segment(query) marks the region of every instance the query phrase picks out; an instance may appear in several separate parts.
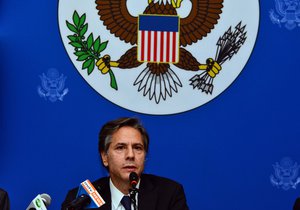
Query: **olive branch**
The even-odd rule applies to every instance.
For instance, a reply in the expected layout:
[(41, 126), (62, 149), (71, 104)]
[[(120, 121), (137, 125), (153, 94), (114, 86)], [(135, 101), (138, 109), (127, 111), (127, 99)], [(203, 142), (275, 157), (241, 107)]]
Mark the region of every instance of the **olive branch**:
[[(66, 37), (70, 40), (69, 44), (74, 47), (75, 52), (74, 53), (77, 57), (77, 61), (81, 61), (83, 62), (82, 66), (82, 70), (87, 69), (88, 76), (92, 73), (95, 67), (95, 63), (100, 59), (101, 52), (105, 50), (109, 41), (102, 42), (99, 35), (94, 41), (93, 33), (90, 33), (86, 40), (85, 35), (88, 29), (88, 23), (85, 24), (86, 16), (85, 12), (80, 18), (76, 10), (75, 10), (72, 17), (73, 23), (66, 21), (67, 28), (71, 31), (75, 33)], [(118, 90), (117, 83), (113, 72), (110, 68), (109, 72), (110, 78), (110, 85), (113, 89)]]

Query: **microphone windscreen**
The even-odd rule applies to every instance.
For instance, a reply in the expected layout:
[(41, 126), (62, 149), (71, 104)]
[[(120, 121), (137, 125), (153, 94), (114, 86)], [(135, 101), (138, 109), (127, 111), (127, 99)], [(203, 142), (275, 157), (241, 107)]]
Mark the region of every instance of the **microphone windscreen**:
[(133, 172), (131, 172), (129, 176), (130, 184), (134, 187), (137, 185), (138, 181), (138, 177), (137, 173)]
[(50, 205), (52, 200), (51, 199), (50, 195), (49, 195), (45, 193), (43, 193), (42, 195), (41, 193), (41, 197), (46, 207), (48, 207)]

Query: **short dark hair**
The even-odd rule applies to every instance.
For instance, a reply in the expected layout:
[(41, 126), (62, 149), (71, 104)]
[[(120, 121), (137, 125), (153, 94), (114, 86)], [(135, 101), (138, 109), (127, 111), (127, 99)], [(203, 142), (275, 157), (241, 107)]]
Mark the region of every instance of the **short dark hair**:
[(98, 150), (100, 155), (100, 157), (102, 152), (107, 152), (109, 148), (111, 141), (112, 135), (116, 132), (122, 127), (127, 126), (134, 128), (138, 130), (142, 136), (142, 141), (143, 139), (144, 146), (146, 153), (148, 152), (149, 144), (149, 136), (146, 130), (141, 123), (139, 119), (132, 117), (123, 117), (115, 120), (110, 121), (105, 124), (104, 124), (99, 133), (99, 135)]

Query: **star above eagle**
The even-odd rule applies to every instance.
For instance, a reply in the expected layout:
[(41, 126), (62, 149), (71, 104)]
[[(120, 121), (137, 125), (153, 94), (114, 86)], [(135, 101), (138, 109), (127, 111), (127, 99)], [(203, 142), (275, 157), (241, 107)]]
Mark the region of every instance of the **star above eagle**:
[[(138, 86), (138, 91), (143, 91), (144, 96), (148, 95), (150, 100), (154, 99), (158, 105), (161, 99), (166, 100), (168, 94), (171, 98), (173, 91), (178, 93), (178, 87), (182, 87), (182, 83), (176, 74), (171, 68), (171, 65), (174, 65), (180, 69), (191, 71), (197, 71), (201, 70), (207, 71), (208, 75), (213, 78), (220, 72), (221, 66), (211, 58), (207, 59), (206, 64), (201, 64), (185, 47), (194, 44), (203, 38), (207, 36), (218, 22), (223, 6), (223, 0), (148, 0), (148, 5), (142, 14), (149, 15), (174, 16), (177, 15), (176, 9), (180, 8), (184, 1), (191, 1), (192, 7), (190, 12), (185, 18), (180, 18), (179, 25), (180, 32), (179, 35), (179, 62), (173, 63), (147, 62), (146, 68), (141, 72), (133, 84)], [(109, 31), (121, 40), (133, 46), (116, 61), (111, 61), (110, 55), (106, 55), (99, 59), (96, 64), (99, 70), (104, 74), (108, 73), (112, 67), (116, 68), (125, 69), (135, 68), (143, 64), (137, 59), (138, 51), (138, 18), (131, 15), (127, 8), (127, 0), (96, 0), (97, 8), (100, 19)]]

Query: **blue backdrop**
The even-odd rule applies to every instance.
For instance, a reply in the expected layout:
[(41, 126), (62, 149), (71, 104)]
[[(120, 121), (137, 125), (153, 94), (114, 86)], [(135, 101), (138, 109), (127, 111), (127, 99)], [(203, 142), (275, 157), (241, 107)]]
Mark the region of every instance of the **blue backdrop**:
[[(168, 177), (178, 181), (184, 185), (190, 209), (215, 210), (219, 209), (232, 210), (284, 210), (291, 209), (295, 198), (300, 195), (300, 185), (286, 190), (272, 185), (269, 177), (275, 173), (273, 165), (286, 156), (296, 163), (300, 162), (300, 119), (300, 102), (299, 97), (300, 69), (299, 65), (300, 27), (290, 30), (272, 23), (269, 17), (269, 11), (275, 7), (275, 1), (260, 1), (261, 13), (260, 28), (256, 45), (248, 63), (236, 81), (221, 95), (209, 103), (194, 110), (175, 115), (161, 116), (144, 115), (126, 110), (113, 104), (102, 97), (87, 84), (77, 72), (64, 49), (59, 32), (57, 18), (57, 1), (17, 1), (1, 0), (0, 5), (0, 81), (0, 114), (1, 118), (0, 145), (0, 187), (7, 190), (10, 197), (12, 210), (25, 209), (32, 199), (39, 193), (47, 193), (52, 196), (53, 201), (49, 209), (58, 210), (69, 188), (76, 186), (86, 179), (94, 180), (106, 175), (97, 152), (98, 132), (104, 122), (122, 116), (137, 116), (142, 120), (151, 137), (150, 151), (146, 166), (146, 172)], [(54, 68), (67, 77), (65, 85), (69, 90), (62, 101), (52, 102), (39, 97), (37, 89), (41, 82), (39, 76)]]

